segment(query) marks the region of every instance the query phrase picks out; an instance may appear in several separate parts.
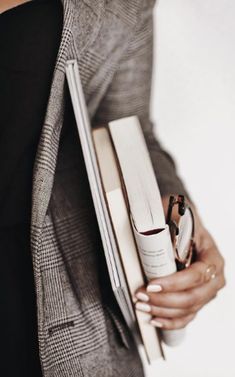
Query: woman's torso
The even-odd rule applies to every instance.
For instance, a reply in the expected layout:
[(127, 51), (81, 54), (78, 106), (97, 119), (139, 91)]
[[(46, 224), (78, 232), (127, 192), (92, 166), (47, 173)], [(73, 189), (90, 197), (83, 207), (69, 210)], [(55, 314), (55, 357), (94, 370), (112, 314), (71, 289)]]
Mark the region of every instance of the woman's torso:
[[(131, 376), (143, 376), (142, 367), (131, 337), (113, 297), (104, 260), (103, 252), (88, 182), (73, 118), (68, 99), (66, 106), (63, 99), (67, 98), (64, 82), (64, 64), (67, 58), (78, 58), (90, 116), (94, 115), (115, 71), (132, 35), (140, 6), (140, 0), (127, 4), (121, 1), (107, 3), (103, 0), (93, 3), (82, 0), (78, 2), (65, 0), (64, 5), (64, 26), (61, 44), (49, 100), (47, 104), (47, 114), (43, 125), (34, 174), (32, 234), (31, 244), (33, 255), (33, 263), (36, 282), (40, 344), (45, 376), (94, 376), (117, 376), (121, 374)], [(67, 107), (63, 118), (63, 105)]]

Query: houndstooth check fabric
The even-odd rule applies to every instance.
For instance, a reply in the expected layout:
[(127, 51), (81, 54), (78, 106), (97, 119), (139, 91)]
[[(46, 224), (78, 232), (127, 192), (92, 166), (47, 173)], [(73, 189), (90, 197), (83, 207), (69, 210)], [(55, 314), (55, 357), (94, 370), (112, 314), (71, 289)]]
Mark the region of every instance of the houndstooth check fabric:
[(42, 130), (34, 168), (32, 202), (31, 235), (31, 244), (37, 301), (38, 331), (40, 358), (44, 377), (91, 377), (121, 376), (126, 377), (143, 377), (144, 371), (131, 335), (123, 319), (110, 288), (102, 247), (78, 135), (71, 132), (65, 144), (61, 144), (61, 133), (64, 120), (67, 88), (65, 78), (65, 62), (69, 59), (77, 58), (88, 110), (92, 125), (104, 124), (113, 119), (131, 115), (138, 115), (141, 122), (162, 194), (177, 192), (185, 193), (185, 189), (177, 174), (174, 162), (169, 154), (162, 149), (153, 132), (153, 125), (149, 115), (153, 50), (153, 8), (156, 0), (63, 0), (64, 16), (63, 32), (56, 62), (46, 114)]

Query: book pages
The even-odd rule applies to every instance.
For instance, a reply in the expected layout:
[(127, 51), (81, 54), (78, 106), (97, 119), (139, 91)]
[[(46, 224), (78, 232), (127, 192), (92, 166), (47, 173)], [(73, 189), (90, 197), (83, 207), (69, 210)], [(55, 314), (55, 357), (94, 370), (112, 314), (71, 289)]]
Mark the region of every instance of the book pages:
[[(112, 121), (108, 125), (116, 153), (118, 159), (129, 204), (131, 221), (143, 269), (148, 280), (168, 275), (176, 272), (176, 266), (173, 247), (168, 226), (165, 221), (165, 219), (160, 192), (155, 174), (139, 120), (137, 116), (132, 116)], [(184, 336), (185, 329), (179, 329), (181, 330), (169, 331), (162, 330), (162, 339), (167, 345), (172, 346), (180, 343)]]

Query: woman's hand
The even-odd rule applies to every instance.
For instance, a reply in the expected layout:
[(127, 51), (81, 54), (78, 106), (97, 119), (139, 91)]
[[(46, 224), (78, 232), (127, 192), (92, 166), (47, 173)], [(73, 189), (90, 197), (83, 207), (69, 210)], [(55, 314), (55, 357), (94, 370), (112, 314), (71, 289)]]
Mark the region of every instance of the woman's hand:
[[(203, 225), (199, 217), (195, 208), (193, 207), (195, 218), (195, 240), (198, 253), (197, 261), (195, 262), (186, 269), (167, 276), (151, 280), (147, 287), (142, 287), (136, 291), (136, 297), (138, 300), (135, 305), (137, 309), (151, 313), (153, 317), (151, 322), (154, 326), (166, 329), (177, 329), (185, 327), (188, 323), (194, 319), (198, 311), (211, 300), (216, 297), (219, 290), (225, 286), (224, 267), (224, 260), (219, 251), (212, 237)], [(168, 197), (164, 197), (162, 202), (166, 211), (168, 203)], [(177, 213), (173, 214), (177, 220)]]

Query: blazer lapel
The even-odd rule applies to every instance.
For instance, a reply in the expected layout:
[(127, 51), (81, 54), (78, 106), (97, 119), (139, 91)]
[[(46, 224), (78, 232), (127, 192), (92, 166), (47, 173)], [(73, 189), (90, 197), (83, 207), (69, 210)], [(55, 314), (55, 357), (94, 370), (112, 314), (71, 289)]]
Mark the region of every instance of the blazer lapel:
[(105, 0), (61, 0), (63, 7), (64, 14), (62, 35), (54, 71), (50, 93), (46, 114), (41, 134), (34, 166), (32, 198), (31, 229), (31, 243), (33, 258), (34, 261), (40, 242), (40, 237), (50, 198), (55, 170), (59, 143), (60, 133), (63, 122), (64, 98), (65, 70), (65, 61), (76, 56), (79, 60), (84, 55), (88, 48), (97, 36), (101, 22), (105, 12)]

